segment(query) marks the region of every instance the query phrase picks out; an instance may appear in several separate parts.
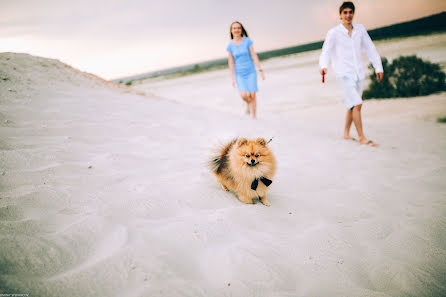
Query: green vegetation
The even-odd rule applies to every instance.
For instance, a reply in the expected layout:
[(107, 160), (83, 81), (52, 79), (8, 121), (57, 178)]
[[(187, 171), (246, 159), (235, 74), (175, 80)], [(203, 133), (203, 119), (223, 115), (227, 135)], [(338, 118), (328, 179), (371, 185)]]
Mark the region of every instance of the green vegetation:
[(370, 63), (369, 68), (373, 69), (373, 73), (369, 76), (371, 80), (371, 82), (367, 90), (364, 91), (363, 96), (364, 99), (375, 98), (388, 98), (395, 97), (395, 91), (393, 86), (390, 81), (391, 73), (389, 64), (387, 58), (382, 58), (382, 63), (384, 74), (382, 81), (378, 83), (376, 78), (376, 74), (372, 65)]
[(446, 116), (442, 117), (441, 117), (437, 119), (437, 122), (442, 123), (446, 123)]
[(175, 72), (165, 75), (164, 76), (168, 78), (170, 78), (182, 76), (204, 72), (211, 70), (214, 70), (224, 68), (227, 66), (227, 62), (223, 63), (225, 64), (219, 63), (209, 63), (205, 65), (196, 64), (190, 69), (181, 69)]
[[(446, 85), (445, 81), (446, 75), (441, 69), (440, 65), (419, 58), (415, 56), (401, 56), (389, 64), (386, 58), (382, 59), (384, 73), (384, 77), (381, 83), (377, 83), (375, 71), (370, 75), (371, 82), (368, 89), (363, 94), (364, 99), (377, 98), (384, 98), (407, 97), (423, 96), (446, 90)], [(369, 65), (369, 68), (373, 69), (372, 65)]]
[(132, 81), (129, 81), (125, 83), (125, 85), (130, 86), (132, 85)]
[(280, 49), (263, 52), (258, 53), (259, 59), (263, 60), (275, 57), (294, 54), (308, 51), (315, 50), (322, 48), (323, 42), (324, 41), (319, 41), (317, 42), (296, 46)]

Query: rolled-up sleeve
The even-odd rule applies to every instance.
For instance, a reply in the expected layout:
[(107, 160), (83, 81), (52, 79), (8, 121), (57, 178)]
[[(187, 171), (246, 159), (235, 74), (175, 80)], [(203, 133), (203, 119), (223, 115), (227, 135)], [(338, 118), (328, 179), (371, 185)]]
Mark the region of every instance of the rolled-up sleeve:
[(372, 64), (375, 69), (375, 73), (383, 72), (383, 68), (381, 60), (381, 58), (378, 53), (370, 37), (365, 28), (363, 28), (363, 32), (361, 41), (362, 47), (366, 54), (369, 60)]

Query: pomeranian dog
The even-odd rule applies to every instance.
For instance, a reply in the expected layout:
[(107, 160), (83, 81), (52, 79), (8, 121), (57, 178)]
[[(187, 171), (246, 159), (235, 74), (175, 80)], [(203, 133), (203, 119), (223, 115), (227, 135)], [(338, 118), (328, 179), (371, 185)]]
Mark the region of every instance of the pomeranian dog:
[(234, 192), (240, 201), (248, 204), (252, 204), (254, 198), (259, 198), (262, 203), (266, 206), (270, 206), (266, 193), (275, 173), (276, 165), (275, 159), (264, 138), (258, 138), (254, 140), (248, 140), (246, 137), (233, 140), (221, 148), (217, 156), (211, 160), (211, 169), (224, 190)]

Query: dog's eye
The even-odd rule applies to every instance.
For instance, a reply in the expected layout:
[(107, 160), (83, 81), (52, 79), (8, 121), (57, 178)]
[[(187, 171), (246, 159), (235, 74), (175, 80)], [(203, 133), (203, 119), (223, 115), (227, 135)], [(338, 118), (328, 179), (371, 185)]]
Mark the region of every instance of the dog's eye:
[(246, 157), (249, 158), (251, 156), (248, 154), (246, 154)]
[(255, 156), (256, 158), (259, 157), (259, 154), (256, 154)]

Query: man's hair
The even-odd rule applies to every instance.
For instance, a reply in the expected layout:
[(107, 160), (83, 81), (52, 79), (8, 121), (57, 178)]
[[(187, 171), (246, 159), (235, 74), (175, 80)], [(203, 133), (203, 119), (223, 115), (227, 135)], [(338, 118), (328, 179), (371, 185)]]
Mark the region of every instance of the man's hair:
[(347, 2), (343, 2), (341, 6), (339, 8), (339, 12), (341, 15), (342, 11), (346, 8), (348, 8), (352, 9), (353, 12), (355, 12), (355, 7), (353, 3), (349, 1), (345, 1)]

